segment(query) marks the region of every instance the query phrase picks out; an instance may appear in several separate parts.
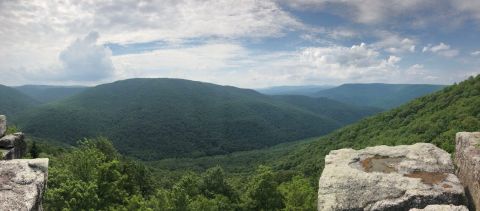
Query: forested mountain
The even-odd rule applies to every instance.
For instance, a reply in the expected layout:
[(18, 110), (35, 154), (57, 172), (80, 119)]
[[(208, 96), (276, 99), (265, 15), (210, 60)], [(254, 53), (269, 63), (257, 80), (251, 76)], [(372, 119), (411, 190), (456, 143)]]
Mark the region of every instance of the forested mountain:
[(22, 112), (39, 104), (37, 101), (14, 89), (6, 86), (0, 85), (0, 114), (3, 114), (9, 116), (13, 116), (17, 115), (21, 112)]
[(58, 86), (38, 85), (25, 85), (23, 86), (13, 87), (28, 96), (42, 103), (47, 103), (66, 98), (74, 95), (83, 91), (88, 87), (78, 86)]
[(51, 139), (72, 144), (84, 137), (106, 136), (111, 139), (121, 153), (147, 160), (171, 157), (193, 157), (228, 153), (238, 151), (255, 149), (308, 137), (322, 135), (353, 121), (378, 111), (374, 109), (353, 107), (327, 99), (310, 99), (306, 97), (296, 100), (294, 96), (274, 97), (264, 95), (252, 90), (177, 79), (131, 79), (102, 85), (88, 89), (79, 94), (61, 101), (36, 108), (22, 115), (17, 122), (24, 132), (37, 137)]
[(256, 89), (258, 92), (269, 95), (301, 95), (310, 96), (319, 91), (335, 87), (326, 85), (322, 86), (311, 85), (309, 86), (277, 86), (259, 89)]
[(343, 148), (353, 148), (358, 149), (378, 145), (390, 145), (411, 144), (419, 142), (432, 143), (450, 152), (454, 152), (454, 140), (456, 132), (465, 131), (480, 131), (480, 74), (456, 85), (449, 86), (438, 92), (414, 100), (404, 105), (389, 111), (365, 119), (327, 135), (314, 142), (302, 145), (281, 158), (277, 158), (276, 166), (280, 169), (300, 171), (308, 175), (318, 178), (324, 165), (324, 158), (331, 150)]
[(396, 107), (413, 99), (439, 90), (446, 86), (440, 85), (412, 84), (391, 84), (374, 83), (370, 84), (346, 84), (333, 88), (319, 91), (313, 94), (313, 96), (320, 97), (325, 97), (349, 104), (351, 105), (376, 107), (384, 109), (390, 109)]

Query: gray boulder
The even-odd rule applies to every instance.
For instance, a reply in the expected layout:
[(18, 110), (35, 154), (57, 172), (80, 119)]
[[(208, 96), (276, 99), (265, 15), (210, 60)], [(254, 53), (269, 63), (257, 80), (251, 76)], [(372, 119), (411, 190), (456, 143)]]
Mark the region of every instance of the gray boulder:
[(0, 115), (0, 137), (3, 137), (5, 134), (7, 127), (7, 125), (6, 116), (2, 115)]
[(46, 186), (48, 174), (48, 158), (42, 158), (40, 159), (20, 159), (16, 160), (0, 161), (0, 210), (42, 210), (42, 199)]
[(318, 210), (408, 210), (412, 208), (422, 208), (432, 204), (446, 204), (463, 205), (465, 201), (464, 190), (458, 178), (453, 174), (454, 168), (449, 154), (433, 145), (425, 143), (420, 143), (407, 146), (382, 146), (370, 147), (362, 150), (344, 149), (331, 151), (325, 158), (325, 167), (319, 181), (318, 200)]
[(415, 208), (414, 209), (410, 209), (410, 211), (468, 211), (468, 208), (464, 206), (446, 205), (429, 205), (423, 209), (419, 209)]
[(1, 138), (0, 139), (0, 153), (1, 151), (0, 157), (1, 159), (6, 160), (17, 159), (23, 157), (26, 153), (27, 147), (26, 143), (24, 139), (24, 134), (22, 133), (17, 133), (13, 134), (7, 135)]
[(455, 163), (457, 166), (457, 174), (460, 180), (465, 187), (470, 203), (472, 209), (480, 210), (480, 132), (468, 133), (470, 132), (461, 132), (456, 134), (456, 142)]

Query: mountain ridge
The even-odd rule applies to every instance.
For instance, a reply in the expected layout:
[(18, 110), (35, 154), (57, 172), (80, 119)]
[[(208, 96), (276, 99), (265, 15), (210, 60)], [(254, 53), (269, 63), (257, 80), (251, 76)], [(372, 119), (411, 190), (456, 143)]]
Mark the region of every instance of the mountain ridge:
[(178, 79), (128, 79), (90, 88), (75, 96), (33, 109), (20, 117), (18, 122), (25, 132), (40, 138), (54, 139), (73, 144), (79, 139), (85, 137), (106, 136), (112, 139), (121, 152), (147, 160), (177, 156), (193, 157), (228, 153), (238, 151), (262, 148), (289, 141), (325, 134), (345, 124), (378, 111), (374, 109), (352, 107), (329, 99), (312, 101), (318, 105), (331, 104), (331, 109), (358, 109), (358, 114), (346, 115), (344, 119), (295, 105), (288, 101), (261, 94), (253, 90)]

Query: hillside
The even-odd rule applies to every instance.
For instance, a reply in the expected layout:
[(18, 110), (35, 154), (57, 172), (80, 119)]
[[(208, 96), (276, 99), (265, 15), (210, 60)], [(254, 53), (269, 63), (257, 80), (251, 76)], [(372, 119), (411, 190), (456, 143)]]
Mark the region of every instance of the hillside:
[(336, 131), (309, 144), (301, 145), (286, 156), (280, 157), (275, 165), (279, 169), (298, 170), (317, 179), (324, 165), (324, 157), (330, 150), (344, 148), (352, 148), (359, 149), (369, 146), (411, 144), (418, 142), (432, 143), (450, 152), (454, 152), (454, 139), (456, 132), (465, 131), (480, 131), (480, 75), (471, 78), (457, 85), (449, 86), (438, 92), (414, 100), (398, 108), (365, 119)]
[[(227, 153), (261, 148), (281, 143), (325, 134), (350, 122), (377, 111), (376, 110), (352, 107), (330, 100), (305, 100), (306, 105), (298, 106), (286, 99), (279, 99), (261, 94), (252, 90), (177, 79), (132, 79), (101, 85), (87, 90), (70, 98), (34, 109), (23, 115), (18, 122), (24, 132), (37, 137), (56, 140), (72, 144), (84, 137), (94, 137), (102, 135), (111, 138), (120, 152), (146, 160), (152, 160), (170, 157), (194, 157)], [(311, 109), (316, 106), (331, 108), (332, 112), (326, 112), (321, 109)]]
[(23, 86), (13, 87), (28, 96), (42, 103), (47, 103), (63, 99), (74, 95), (83, 91), (88, 87), (76, 86), (58, 86), (38, 85), (25, 85)]
[(311, 85), (309, 86), (277, 86), (264, 88), (255, 90), (263, 94), (272, 95), (299, 95), (310, 96), (319, 91), (332, 88), (334, 87), (326, 85), (322, 86)]
[(321, 97), (325, 97), (352, 105), (376, 107), (384, 109), (390, 109), (398, 106), (418, 97), (435, 92), (445, 87), (446, 86), (440, 85), (408, 84), (391, 84), (374, 83), (370, 84), (345, 84), (334, 88), (318, 91), (311, 96)]
[(0, 85), (0, 97), (1, 101), (0, 106), (0, 114), (3, 114), (9, 116), (14, 116), (28, 109), (33, 107), (39, 103), (33, 99), (14, 89), (6, 86)]

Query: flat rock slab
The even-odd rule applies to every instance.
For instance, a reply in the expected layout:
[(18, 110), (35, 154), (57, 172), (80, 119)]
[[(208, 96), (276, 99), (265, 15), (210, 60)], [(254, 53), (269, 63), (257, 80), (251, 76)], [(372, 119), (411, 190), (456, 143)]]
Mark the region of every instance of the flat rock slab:
[(480, 132), (460, 132), (456, 134), (456, 142), (455, 163), (457, 166), (457, 174), (462, 183), (465, 187), (470, 203), (471, 209), (480, 210)]
[(40, 159), (20, 159), (16, 160), (0, 161), (0, 210), (42, 210), (41, 201), (46, 185), (48, 173), (48, 158), (42, 158)]
[(423, 209), (419, 209), (415, 208), (414, 209), (410, 209), (410, 211), (469, 211), (467, 207), (463, 206), (447, 205), (429, 205)]
[(412, 208), (422, 208), (432, 204), (446, 204), (463, 205), (465, 201), (464, 189), (459, 180), (453, 173), (454, 169), (449, 153), (431, 144), (421, 143), (412, 145), (405, 145), (392, 147), (388, 146), (382, 146), (370, 147), (362, 150), (344, 149), (331, 151), (325, 158), (325, 167), (319, 181), (318, 200), (318, 210), (408, 210)]

